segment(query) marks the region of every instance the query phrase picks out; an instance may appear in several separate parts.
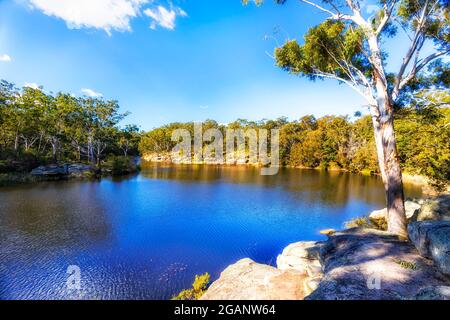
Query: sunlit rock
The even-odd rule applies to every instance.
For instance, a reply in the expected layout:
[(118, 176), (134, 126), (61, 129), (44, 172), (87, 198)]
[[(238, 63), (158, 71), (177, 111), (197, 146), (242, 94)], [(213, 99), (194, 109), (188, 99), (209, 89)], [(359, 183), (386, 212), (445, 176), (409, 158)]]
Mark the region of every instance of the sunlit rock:
[(304, 298), (304, 282), (306, 275), (294, 270), (282, 270), (266, 265), (257, 263), (248, 258), (241, 260), (225, 269), (221, 274), (220, 278), (213, 283), (202, 297), (201, 300), (299, 300)]

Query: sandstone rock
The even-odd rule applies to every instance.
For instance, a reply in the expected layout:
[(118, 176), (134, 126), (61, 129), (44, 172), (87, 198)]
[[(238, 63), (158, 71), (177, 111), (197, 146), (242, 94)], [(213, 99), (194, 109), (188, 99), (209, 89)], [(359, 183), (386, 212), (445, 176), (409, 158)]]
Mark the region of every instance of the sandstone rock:
[[(421, 205), (419, 203), (412, 201), (405, 201), (405, 210), (406, 216), (408, 220), (415, 221), (417, 218), (421, 209)], [(378, 210), (373, 211), (369, 216), (370, 219), (375, 221), (382, 220), (386, 221), (387, 219), (387, 210), (385, 207), (384, 209)]]
[(386, 219), (387, 215), (387, 210), (385, 207), (384, 209), (376, 210), (371, 213), (370, 212), (369, 218), (372, 219), (377, 220)]
[(164, 152), (166, 153), (148, 153), (143, 155), (142, 158), (144, 161), (153, 162), (169, 163), (172, 162), (170, 153), (168, 152)]
[(321, 242), (306, 241), (304, 242), (299, 242), (291, 244), (283, 250), (282, 254), (277, 257), (277, 267), (281, 270), (295, 270), (308, 277), (303, 281), (303, 290), (305, 295), (311, 294), (318, 286), (323, 276), (322, 269), (319, 259), (320, 248)]
[(319, 260), (320, 243), (316, 242), (297, 242), (299, 243), (294, 243), (285, 248), (282, 253), (277, 258), (277, 268), (281, 270), (295, 270), (310, 277), (314, 277), (321, 276), (322, 274), (321, 266)]
[(305, 295), (303, 285), (306, 275), (294, 270), (281, 270), (267, 265), (259, 264), (249, 259), (243, 259), (223, 270), (219, 279), (214, 282), (208, 289), (206, 293), (202, 296), (201, 300), (294, 300), (303, 299)]
[[(422, 288), (432, 286), (448, 286), (448, 279), (440, 273), (435, 266), (430, 265), (428, 261), (419, 255), (411, 243), (398, 240), (395, 236), (383, 231), (356, 228), (337, 233), (321, 246), (320, 257), (324, 272), (324, 276), (317, 288), (307, 299), (316, 300), (348, 300), (361, 299), (365, 300), (388, 299), (414, 299), (416, 295)], [(418, 267), (416, 268), (406, 268), (401, 260)]]
[(309, 296), (312, 293), (319, 287), (320, 283), (322, 280), (322, 276), (318, 277), (305, 279), (304, 284), (303, 291), (304, 289), (305, 296)]
[(418, 203), (411, 201), (405, 201), (405, 211), (407, 219), (413, 221), (417, 219), (417, 215), (418, 215), (421, 209), (421, 205)]
[(420, 290), (416, 296), (415, 299), (420, 300), (450, 300), (450, 286), (435, 286), (431, 287), (427, 287)]
[(333, 235), (336, 231), (337, 230), (331, 229), (324, 229), (326, 230), (321, 230), (319, 233), (323, 235), (329, 236)]

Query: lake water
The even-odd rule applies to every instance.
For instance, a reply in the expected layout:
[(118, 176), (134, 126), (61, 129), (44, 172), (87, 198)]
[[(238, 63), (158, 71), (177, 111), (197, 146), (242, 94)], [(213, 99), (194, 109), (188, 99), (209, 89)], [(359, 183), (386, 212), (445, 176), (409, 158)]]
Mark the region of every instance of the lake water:
[[(214, 280), (226, 266), (247, 256), (261, 263), (274, 264), (277, 256), (287, 244), (298, 241), (324, 239), (318, 232), (326, 228), (341, 228), (344, 222), (384, 206), (384, 192), (379, 178), (336, 172), (324, 172), (313, 170), (283, 169), (275, 176), (261, 176), (257, 168), (235, 167), (147, 165), (139, 175), (118, 179), (105, 179), (93, 182), (64, 181), (0, 188), (0, 299), (168, 299), (181, 290), (190, 286), (195, 274), (209, 272)], [(80, 267), (81, 282), (79, 291), (67, 286), (69, 265)], [(420, 196), (420, 189), (406, 185), (406, 196)]]

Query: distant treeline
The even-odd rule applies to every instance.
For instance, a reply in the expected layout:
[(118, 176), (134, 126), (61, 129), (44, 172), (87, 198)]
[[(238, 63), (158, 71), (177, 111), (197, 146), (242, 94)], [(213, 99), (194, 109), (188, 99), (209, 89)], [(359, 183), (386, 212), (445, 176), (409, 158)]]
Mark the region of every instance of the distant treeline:
[[(296, 121), (289, 121), (285, 118), (280, 118), (276, 120), (265, 120), (256, 122), (241, 119), (227, 125), (221, 125), (211, 119), (203, 122), (203, 131), (213, 127), (219, 129), (225, 138), (227, 129), (280, 129), (280, 149), (281, 157), (280, 162), (284, 165), (313, 168), (336, 169), (342, 169), (357, 172), (365, 171), (378, 173), (378, 164), (371, 116), (356, 115), (356, 120), (351, 121), (349, 117), (343, 116), (327, 116), (317, 119), (313, 116), (306, 116)], [(410, 109), (406, 108), (399, 111), (395, 124), (401, 161), (403, 168), (410, 173), (425, 175), (431, 178), (437, 185), (448, 182), (450, 178), (450, 107), (428, 107), (424, 109)], [(194, 123), (174, 123), (157, 128), (145, 134), (142, 139), (139, 147), (142, 154), (163, 153), (171, 151), (175, 144), (171, 139), (173, 130), (182, 128), (188, 130), (193, 137)]]
[(12, 84), (1, 80), (0, 87), (0, 172), (17, 171), (25, 171), (40, 164), (68, 161), (84, 162), (99, 166), (110, 156), (126, 156), (139, 154), (137, 148), (141, 134), (137, 126), (129, 125), (123, 128), (119, 128), (119, 122), (128, 115), (120, 113), (117, 101), (112, 100), (106, 101), (101, 98), (75, 97), (67, 93), (50, 94), (41, 89), (25, 87), (19, 90)]

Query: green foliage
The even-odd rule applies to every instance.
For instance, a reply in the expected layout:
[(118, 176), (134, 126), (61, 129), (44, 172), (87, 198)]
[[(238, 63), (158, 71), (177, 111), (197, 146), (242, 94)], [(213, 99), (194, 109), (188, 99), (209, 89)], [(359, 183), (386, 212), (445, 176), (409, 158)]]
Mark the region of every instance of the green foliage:
[(2, 79), (0, 83), (0, 159), (7, 163), (0, 166), (0, 171), (14, 163), (13, 168), (21, 167), (25, 171), (31, 170), (28, 165), (36, 166), (43, 163), (63, 161), (84, 161), (100, 165), (107, 155), (132, 154), (137, 154), (137, 148), (140, 138), (139, 129), (135, 126), (127, 126), (123, 129), (119, 128), (118, 124), (127, 114), (120, 113), (117, 101), (85, 97), (77, 98), (65, 93), (59, 93), (55, 95), (47, 94), (41, 89), (35, 89), (26, 87), (19, 89)]
[(387, 224), (385, 220), (384, 219), (376, 220), (370, 218), (366, 216), (362, 216), (364, 217), (358, 217), (351, 220), (345, 223), (344, 226), (346, 228), (354, 228), (359, 227), (373, 229), (385, 231), (387, 230)]
[(205, 293), (207, 288), (210, 281), (210, 274), (206, 273), (201, 275), (196, 275), (191, 289), (187, 289), (182, 291), (177, 295), (172, 298), (172, 300), (196, 300), (200, 299), (203, 294)]
[(275, 55), (278, 66), (294, 74), (300, 74), (315, 79), (322, 73), (334, 74), (341, 78), (348, 79), (348, 73), (343, 66), (342, 61), (346, 61), (350, 62), (356, 67), (360, 68), (365, 73), (370, 72), (369, 64), (367, 59), (363, 54), (362, 50), (363, 42), (363, 34), (359, 29), (352, 25), (348, 26), (344, 23), (340, 21), (335, 21), (327, 20), (317, 26), (309, 29), (304, 38), (304, 44), (300, 46), (296, 40), (287, 41), (283, 46), (275, 50)]
[[(437, 188), (442, 188), (450, 179), (450, 108), (436, 107), (436, 104), (430, 103), (431, 97), (427, 97), (427, 104), (420, 103), (416, 108), (407, 108), (401, 113), (395, 122), (400, 159), (405, 169), (409, 172), (424, 175), (431, 178)], [(447, 101), (450, 97), (448, 92), (439, 99), (439, 101)]]
[(109, 172), (113, 175), (124, 175), (132, 173), (137, 172), (139, 169), (136, 165), (133, 160), (128, 157), (124, 156), (110, 156), (102, 165), (102, 169), (107, 172)]
[[(250, 121), (241, 119), (224, 126), (219, 125), (215, 122), (209, 121), (207, 126), (203, 124), (204, 128), (217, 128), (225, 135), (226, 129), (230, 128), (253, 129), (265, 129), (276, 128), (280, 129), (280, 162), (284, 165), (299, 167), (334, 169), (338, 168), (354, 172), (373, 173), (378, 173), (378, 163), (373, 131), (372, 120), (370, 116), (362, 116), (351, 122), (348, 117), (336, 116), (327, 116), (317, 119), (312, 116), (305, 116), (299, 120), (290, 122), (284, 119), (257, 121)], [(446, 101), (450, 100), (448, 93), (440, 92), (426, 93), (417, 94), (416, 105), (404, 109), (399, 113), (395, 122), (401, 165), (403, 169), (411, 173), (421, 174), (431, 178), (436, 187), (442, 187), (450, 181), (450, 132), (449, 128), (450, 118), (450, 109)], [(144, 134), (139, 147), (141, 154), (170, 152), (174, 145), (171, 139), (171, 134), (175, 128), (183, 128), (191, 132), (193, 123), (174, 123), (150, 131)]]
[(410, 262), (403, 260), (396, 260), (395, 262), (402, 267), (402, 268), (411, 270), (415, 271), (420, 269), (420, 265), (419, 267), (416, 263)]
[(349, 229), (352, 228), (360, 227), (365, 228), (373, 228), (373, 225), (368, 217), (358, 217), (349, 221), (344, 224), (345, 228)]

